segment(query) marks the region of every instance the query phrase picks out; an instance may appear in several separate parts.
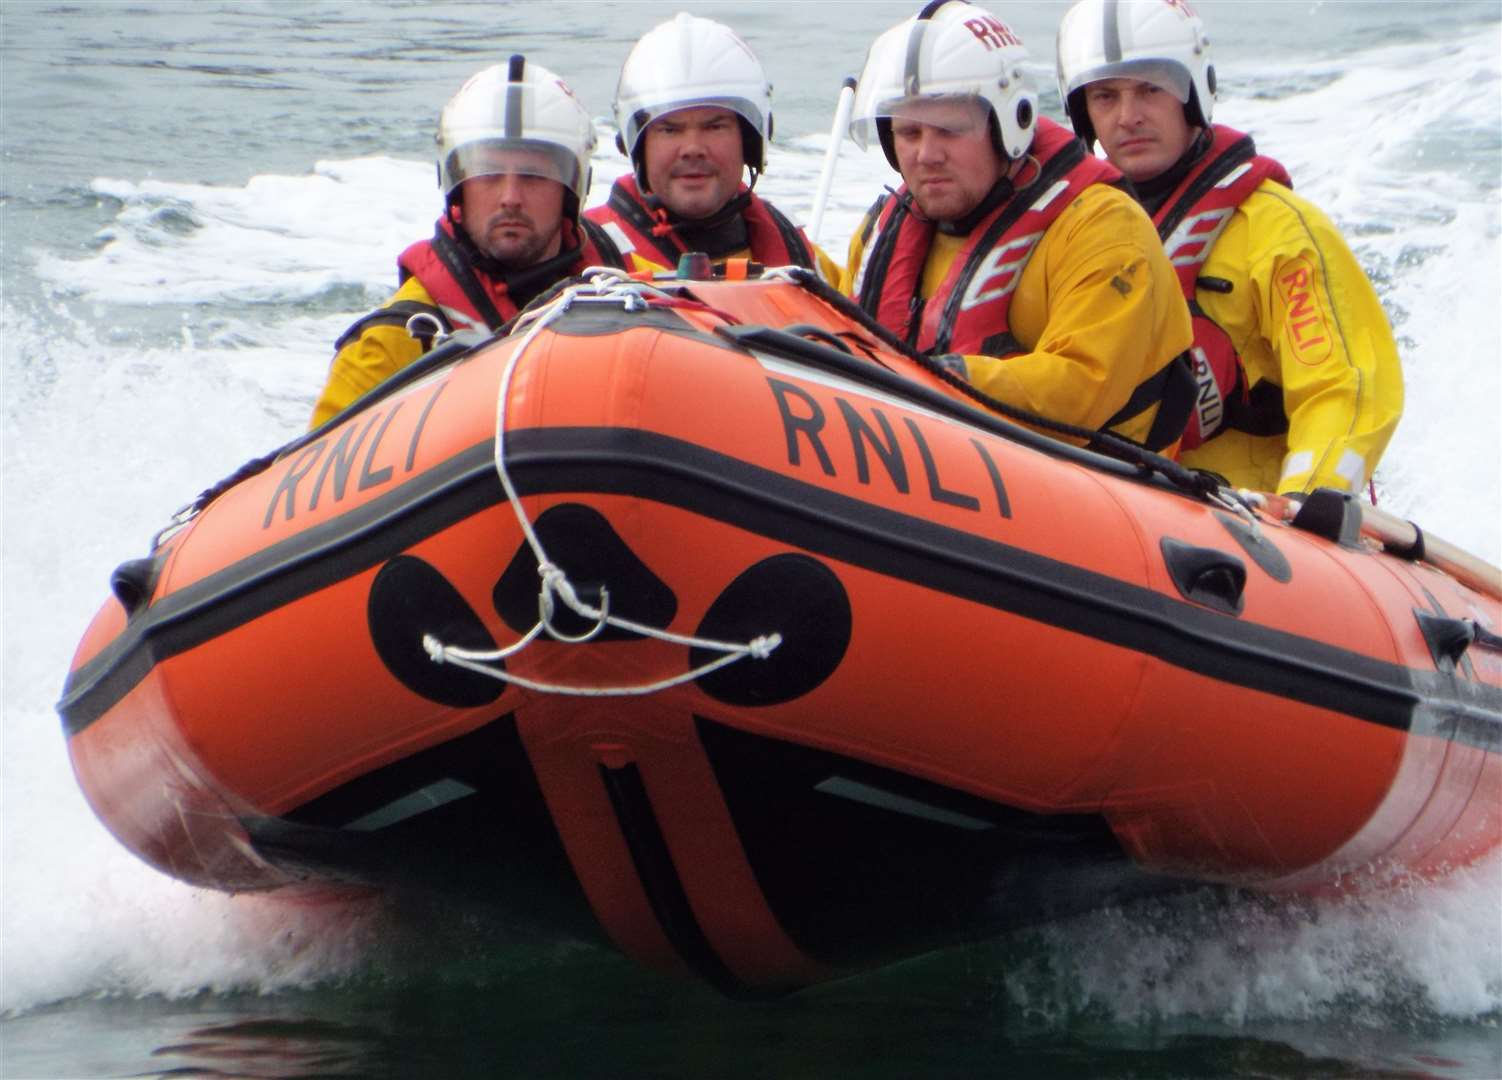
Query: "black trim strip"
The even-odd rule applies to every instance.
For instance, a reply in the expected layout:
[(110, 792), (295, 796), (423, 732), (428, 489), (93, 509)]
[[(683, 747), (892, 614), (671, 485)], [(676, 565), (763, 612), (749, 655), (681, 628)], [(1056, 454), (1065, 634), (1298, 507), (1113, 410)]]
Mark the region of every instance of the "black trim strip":
[(699, 976), (731, 998), (761, 997), (732, 973), (710, 943), (694, 913), (636, 764), (627, 764), (618, 768), (601, 766), (599, 771), (646, 898), (666, 937), (688, 966)]
[[(1502, 725), (1502, 689), (1373, 659), (1325, 642), (1222, 616), (1176, 598), (909, 514), (896, 512), (675, 439), (629, 428), (552, 428), (517, 431), (508, 438), (512, 478), (522, 493), (594, 493), (632, 496), (671, 505), (820, 555), (1159, 658), (1182, 669), (1406, 731), (1422, 718), (1421, 729), (1493, 748)], [(221, 570), (141, 611), (120, 637), (70, 676), (59, 708), (67, 731), (74, 735), (104, 713), (147, 673), (151, 665), (314, 591), (367, 569), (458, 521), (502, 501), (489, 441), (475, 446), (383, 496)]]
[(1103, 7), (1103, 48), (1107, 62), (1112, 63), (1120, 62), (1122, 56), (1122, 51), (1118, 18), (1118, 0), (1105, 0)]

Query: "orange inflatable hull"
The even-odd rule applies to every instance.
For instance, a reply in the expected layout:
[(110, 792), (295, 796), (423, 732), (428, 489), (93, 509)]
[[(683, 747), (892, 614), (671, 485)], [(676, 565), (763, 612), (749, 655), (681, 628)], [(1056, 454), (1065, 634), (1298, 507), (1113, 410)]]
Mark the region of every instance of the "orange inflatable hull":
[[(1437, 873), (1493, 850), (1502, 838), (1502, 605), (1425, 561), (1389, 554), (1359, 532), (1360, 509), (1336, 497), (1299, 523), (1185, 492), (1138, 469), (1000, 421), (831, 301), (788, 281), (666, 283), (641, 302), (594, 296), (453, 360), (440, 353), (200, 503), (145, 559), (118, 570), (114, 591), (81, 641), (60, 707), (78, 780), (102, 820), (130, 850), (180, 880), (231, 891), (333, 883), (475, 891), (546, 932), (598, 932), (645, 964), (694, 973), (733, 993), (787, 990), (941, 945), (1137, 894), (1209, 881), (1274, 891), (1339, 888), (1375, 873)], [(458, 665), (442, 645), (485, 651), (522, 644), (481, 671)], [(551, 633), (536, 633), (540, 590), (555, 599)], [(560, 604), (559, 574), (586, 615)]]

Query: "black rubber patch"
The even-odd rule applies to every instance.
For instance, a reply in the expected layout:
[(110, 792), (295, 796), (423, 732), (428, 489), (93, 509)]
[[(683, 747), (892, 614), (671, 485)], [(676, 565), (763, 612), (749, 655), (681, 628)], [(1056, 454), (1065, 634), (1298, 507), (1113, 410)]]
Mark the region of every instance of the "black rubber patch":
[[(721, 701), (733, 705), (764, 706), (790, 701), (816, 688), (835, 671), (847, 651), (852, 631), (852, 614), (848, 597), (838, 577), (824, 563), (799, 553), (770, 557), (745, 571), (715, 600), (697, 631), (698, 636), (720, 641), (743, 643), (774, 632), (781, 634), (782, 642), (766, 659), (746, 657), (697, 679), (702, 690)], [(696, 647), (689, 657), (695, 668), (719, 657), (720, 653)]]
[(1172, 580), (1184, 598), (1225, 614), (1238, 615), (1242, 612), (1247, 573), (1244, 563), (1239, 558), (1218, 549), (1191, 545), (1166, 536), (1160, 539), (1160, 548)]
[(111, 590), (129, 617), (134, 615), (150, 598), (154, 590), (162, 561), (154, 556), (124, 562), (115, 568), (110, 577)]
[(1319, 488), (1307, 495), (1292, 521), (1293, 526), (1314, 533), (1352, 550), (1361, 550), (1362, 511), (1355, 495), (1326, 488)]
[(476, 650), (494, 650), (497, 645), (475, 612), (454, 587), (435, 567), (419, 558), (403, 554), (388, 561), (375, 576), (367, 606), (369, 629), (377, 652), (389, 670), (405, 687), (432, 701), (456, 707), (473, 707), (497, 700), (506, 684), (489, 676), (433, 661), (423, 647), (424, 634), (432, 634), (445, 644)]
[(1254, 531), (1243, 522), (1226, 514), (1216, 512), (1214, 516), (1238, 542), (1243, 549), (1262, 570), (1275, 580), (1285, 584), (1291, 581), (1292, 571), (1288, 560), (1272, 542), (1264, 531)]
[[(609, 613), (651, 627), (666, 627), (676, 615), (677, 601), (671, 589), (636, 556), (599, 511), (581, 504), (564, 504), (547, 509), (533, 525), (546, 555), (567, 574), (580, 600), (599, 608), (602, 584), (609, 590)], [(494, 607), (505, 623), (519, 634), (529, 631), (538, 619), (538, 598), (541, 582), (536, 559), (530, 547), (522, 545), (492, 590)], [(590, 630), (593, 624), (559, 603), (555, 609), (552, 625), (562, 633), (577, 636)], [(593, 640), (600, 641), (639, 639), (639, 634), (608, 626)]]
[(605, 303), (577, 303), (550, 323), (548, 329), (561, 337), (599, 337), (617, 335), (629, 330), (647, 328), (683, 336), (720, 349), (744, 352), (732, 343), (695, 328), (673, 310), (658, 307), (636, 312), (627, 312), (620, 305)]

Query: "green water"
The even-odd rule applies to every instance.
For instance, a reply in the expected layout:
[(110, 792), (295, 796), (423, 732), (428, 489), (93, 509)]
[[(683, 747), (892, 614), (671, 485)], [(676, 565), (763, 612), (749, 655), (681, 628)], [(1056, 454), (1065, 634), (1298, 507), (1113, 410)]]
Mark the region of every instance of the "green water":
[(1183, 1019), (1125, 1026), (1087, 1009), (1070, 1016), (1021, 1006), (1002, 976), (1007, 963), (1028, 963), (1026, 940), (954, 950), (772, 1002), (730, 1002), (704, 987), (649, 973), (610, 953), (584, 948), (559, 951), (514, 950), (502, 958), (463, 962), (417, 980), (373, 973), (333, 986), (275, 994), (198, 995), (174, 1002), (159, 998), (74, 1000), (2, 1023), (4, 1076), (194, 1076), (411, 1078), (570, 1077), (750, 1078), (907, 1080), (916, 1077), (1195, 1078), (1243, 1077), (1494, 1077), (1502, 1074), (1496, 1026), (1412, 1023), (1376, 1031), (1356, 1021), (1235, 1027)]

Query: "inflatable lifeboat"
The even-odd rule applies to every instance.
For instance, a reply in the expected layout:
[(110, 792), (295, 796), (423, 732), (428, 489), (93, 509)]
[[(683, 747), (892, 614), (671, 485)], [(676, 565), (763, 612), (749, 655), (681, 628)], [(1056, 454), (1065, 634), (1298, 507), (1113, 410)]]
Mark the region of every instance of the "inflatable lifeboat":
[(779, 993), (941, 946), (1149, 893), (1210, 883), (1281, 893), (1340, 889), (1396, 875), (1432, 875), (1479, 858), (1502, 841), (1502, 593), (1496, 569), (1331, 490), (1300, 502), (1231, 490), (1130, 445), (1047, 433), (998, 413), (805, 273), (777, 269), (741, 280), (634, 280), (603, 272), (543, 298), (506, 335), (472, 347), (451, 340), (329, 422), (198, 497), (155, 539), (148, 557), (123, 564), (77, 652), (59, 707), (79, 784), (108, 829), (146, 862), (183, 881), (226, 891), (373, 888), (477, 895), (536, 932), (602, 937), (646, 965), (699, 976), (730, 994)]

